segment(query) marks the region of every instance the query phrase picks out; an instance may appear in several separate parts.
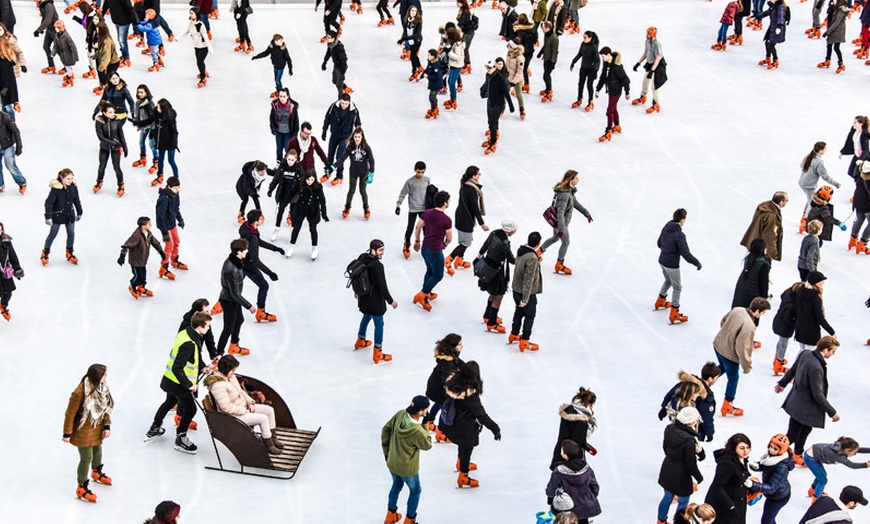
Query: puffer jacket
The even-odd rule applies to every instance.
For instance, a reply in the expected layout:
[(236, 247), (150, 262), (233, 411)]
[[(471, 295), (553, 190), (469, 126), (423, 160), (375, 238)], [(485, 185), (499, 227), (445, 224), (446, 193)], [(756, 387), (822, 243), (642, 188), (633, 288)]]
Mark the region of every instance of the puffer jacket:
[(769, 499), (774, 500), (782, 500), (791, 495), (791, 488), (788, 478), (789, 472), (794, 469), (795, 463), (790, 453), (784, 453), (778, 456), (763, 455), (757, 466), (750, 465), (750, 468), (762, 471), (762, 477), (761, 482), (753, 481), (751, 491), (760, 492)]
[(51, 50), (52, 56), (58, 56), (61, 62), (65, 66), (72, 66), (78, 62), (78, 55), (75, 43), (67, 31), (57, 33)]
[(480, 396), (476, 390), (472, 389), (461, 391), (455, 391), (445, 388), (446, 395), (454, 400), (456, 410), (454, 424), (450, 426), (443, 425), (439, 427), (449, 439), (458, 445), (474, 447), (479, 444), (479, 435), (482, 425), (486, 427), (495, 435), (500, 435), (500, 428), (489, 416), (481, 403)]
[(114, 150), (122, 148), (126, 151), (127, 147), (121, 124), (117, 119), (109, 119), (100, 113), (95, 119), (95, 129), (99, 144), (100, 149), (108, 151)]
[(218, 371), (213, 371), (210, 375), (205, 378), (204, 383), (208, 388), (218, 411), (236, 416), (242, 416), (249, 413), (248, 405), (253, 404), (254, 400), (246, 393), (239, 383), (234, 373), (229, 378)]
[(76, 221), (77, 216), (82, 215), (82, 208), (77, 187), (74, 180), (68, 187), (64, 187), (60, 180), (55, 178), (49, 182), (50, 191), (44, 205), (45, 211), (44, 215), (45, 219), (51, 219), (54, 224), (68, 224)]
[(579, 445), (581, 452), (581, 458), (585, 456), (585, 452), (589, 450), (588, 438), (593, 434), (597, 426), (594, 414), (590, 408), (578, 404), (566, 403), (560, 406), (559, 411), (560, 423), (557, 437), (550, 466), (551, 471), (564, 460), (561, 456), (561, 444), (563, 440), (572, 440)]
[(508, 72), (508, 84), (515, 85), (524, 81), (523, 70), (524, 72), (525, 64), (524, 47), (520, 45), (513, 51), (508, 52), (506, 59), (506, 68)]
[(690, 252), (685, 235), (682, 230), (682, 227), (677, 221), (670, 220), (663, 228), (657, 241), (657, 246), (661, 251), (658, 261), (660, 265), (669, 268), (680, 268), (680, 258), (686, 259), (685, 260), (696, 267), (701, 264)]
[(558, 231), (564, 232), (570, 224), (572, 219), (574, 209), (580, 212), (588, 219), (592, 216), (584, 206), (580, 204), (576, 197), (577, 188), (562, 189), (557, 186), (554, 189), (554, 197), (553, 204), (556, 210), (558, 219)]

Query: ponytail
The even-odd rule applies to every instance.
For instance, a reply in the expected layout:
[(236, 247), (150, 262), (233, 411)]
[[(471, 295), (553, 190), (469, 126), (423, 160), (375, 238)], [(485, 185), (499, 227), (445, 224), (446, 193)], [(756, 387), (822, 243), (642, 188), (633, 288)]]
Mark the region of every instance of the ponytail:
[(826, 142), (819, 141), (814, 144), (813, 150), (807, 155), (803, 161), (802, 166), (802, 171), (807, 172), (810, 168), (813, 159), (817, 157), (822, 150), (826, 148)]

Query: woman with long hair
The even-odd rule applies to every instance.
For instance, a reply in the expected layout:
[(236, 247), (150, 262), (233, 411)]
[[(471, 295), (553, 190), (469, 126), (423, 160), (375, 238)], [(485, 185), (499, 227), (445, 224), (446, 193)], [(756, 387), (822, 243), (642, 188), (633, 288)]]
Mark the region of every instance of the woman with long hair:
[(164, 159), (168, 156), (168, 160), (173, 172), (173, 176), (178, 176), (178, 168), (175, 162), (175, 154), (178, 150), (178, 131), (176, 119), (177, 114), (168, 100), (161, 98), (156, 105), (155, 125), (152, 132), (158, 151), (158, 166), (156, 178), (151, 183), (152, 186), (157, 186), (163, 182), (164, 165)]
[(462, 48), (464, 65), (460, 72), (463, 74), (470, 74), (472, 70), (470, 55), (470, 47), (479, 23), (477, 17), (472, 14), (468, 0), (457, 0), (456, 4), (458, 11), (456, 18), (458, 27), (464, 44)]
[(828, 173), (824, 165), (822, 157), (827, 152), (827, 145), (824, 141), (819, 141), (814, 144), (812, 151), (805, 156), (801, 164), (801, 174), (798, 183), (800, 187), (808, 198), (802, 215), (799, 233), (804, 233), (806, 226), (806, 216), (809, 212), (811, 207), (813, 195), (817, 189), (818, 182), (820, 178), (837, 188), (841, 188), (841, 184), (832, 178)]
[(449, 275), (455, 275), (455, 269), (468, 268), (472, 265), (463, 259), (465, 252), (472, 242), (475, 223), (479, 224), (484, 231), (489, 231), (489, 227), (485, 223), (483, 218), (486, 214), (483, 195), (480, 180), (481, 172), (477, 166), (472, 165), (467, 167), (460, 180), (459, 201), (456, 207), (454, 226), (458, 232), (458, 244), (445, 260), (444, 264)]
[(303, 224), (307, 220), (311, 239), (312, 248), (311, 259), (315, 260), (318, 256), (318, 239), (317, 224), (322, 220), (329, 222), (326, 207), (326, 202), (322, 184), (317, 181), (316, 173), (312, 170), (305, 173), (297, 193), (298, 197), (295, 207), (291, 207), (292, 219), (291, 245), (286, 252), (287, 257), (291, 256)]
[(445, 30), (445, 35), (447, 50), (447, 57), (449, 69), (447, 75), (447, 82), (449, 90), (450, 99), (444, 102), (445, 110), (457, 110), (457, 84), (460, 80), (461, 71), (464, 67), (464, 49), (466, 44), (463, 40), (462, 35), (459, 29), (455, 27), (451, 27)]
[(366, 186), (373, 181), (375, 169), (375, 163), (372, 151), (366, 140), (364, 130), (358, 125), (352, 133), (341, 156), (337, 161), (337, 164), (343, 164), (346, 158), (350, 157), (350, 180), (342, 217), (346, 219), (349, 214), (353, 197), (356, 191), (358, 181), (363, 206), (364, 216), (366, 220), (370, 218), (370, 211)]
[(436, 442), (443, 442), (447, 439), (441, 429), (437, 427), (438, 413), (447, 397), (445, 386), (446, 380), (459, 371), (466, 364), (460, 357), (463, 348), (462, 337), (455, 333), (450, 333), (437, 341), (434, 351), (435, 365), (427, 381), (426, 396), (433, 402), (428, 412), (427, 419), (430, 430), (434, 429)]
[(852, 126), (848, 134), (844, 145), (839, 153), (841, 157), (844, 155), (852, 155), (848, 170), (849, 175), (854, 181), (860, 178), (856, 168), (858, 160), (870, 160), (870, 120), (867, 116), (859, 115), (854, 118)]
[(795, 340), (799, 343), (802, 350), (815, 348), (821, 338), (821, 330), (823, 327), (829, 335), (835, 336), (835, 329), (827, 322), (823, 302), (823, 289), (826, 279), (825, 275), (817, 271), (811, 271), (802, 287), (797, 290), (795, 309)]
[(403, 30), (402, 37), (396, 42), (403, 45), (403, 51), (402, 58), (409, 57), (411, 64), (411, 74), (409, 81), (415, 81), (423, 71), (419, 58), (419, 52), (422, 42), (422, 18), (416, 5), (411, 5), (407, 10), (403, 22)]
[(579, 182), (579, 173), (574, 170), (567, 170), (563, 176), (562, 180), (553, 188), (554, 194), (552, 206), (555, 210), (557, 223), (553, 228), (553, 235), (542, 244), (539, 251), (539, 257), (552, 245), (558, 241), (560, 246), (554, 272), (570, 275), (574, 272), (568, 267), (564, 265), (564, 261), (570, 241), (569, 226), (575, 209), (584, 215), (590, 224), (593, 220), (591, 213), (576, 199), (577, 186)]
[(120, 58), (117, 52), (116, 46), (107, 25), (103, 22), (96, 25), (96, 31), (97, 35), (96, 44), (96, 67), (99, 84), (94, 90), (94, 94), (101, 94), (107, 88), (110, 79), (114, 77), (120, 65)]
[(207, 56), (212, 48), (210, 39), (206, 28), (201, 19), (199, 8), (193, 6), (189, 11), (189, 23), (187, 29), (178, 37), (181, 38), (189, 34), (192, 38), (198, 72), (197, 77), (199, 81), (197, 85), (200, 88), (206, 86), (206, 80), (209, 76), (205, 62)]
[(11, 317), (8, 307), (13, 292), (16, 288), (14, 280), (23, 278), (24, 272), (20, 265), (20, 263), (12, 242), (12, 237), (7, 234), (2, 223), (0, 223), (0, 314), (5, 320), (10, 321)]
[(571, 63), (570, 69), (573, 70), (575, 64), (580, 60), (580, 66), (578, 84), (578, 91), (577, 100), (572, 104), (571, 108), (581, 107), (583, 104), (583, 95), (584, 83), (588, 94), (588, 103), (584, 108), (585, 111), (590, 111), (594, 108), (593, 93), (594, 80), (596, 79), (601, 61), (598, 49), (599, 39), (596, 33), (592, 31), (585, 31), (583, 35), (583, 40), (576, 55)]
[(749, 307), (752, 300), (757, 297), (768, 298), (769, 278), (771, 264), (767, 252), (766, 242), (761, 238), (756, 238), (750, 244), (749, 251), (743, 261), (743, 268), (736, 284), (731, 307)]
[(19, 45), (16, 37), (8, 30), (4, 24), (0, 23), (0, 84), (3, 88), (0, 97), (2, 101), (2, 110), (15, 120), (15, 112), (20, 112), (20, 108), (17, 84), (17, 80), (21, 72), (27, 72), (25, 56)]
[(97, 496), (89, 490), (89, 469), (91, 479), (100, 484), (111, 485), (112, 479), (103, 473), (102, 446), (103, 440), (110, 437), (111, 414), (114, 407), (114, 402), (106, 381), (106, 366), (99, 364), (92, 364), (70, 396), (63, 423), (63, 442), (71, 444), (78, 448), (80, 459), (77, 470), (77, 481), (76, 498), (89, 502), (97, 502)]

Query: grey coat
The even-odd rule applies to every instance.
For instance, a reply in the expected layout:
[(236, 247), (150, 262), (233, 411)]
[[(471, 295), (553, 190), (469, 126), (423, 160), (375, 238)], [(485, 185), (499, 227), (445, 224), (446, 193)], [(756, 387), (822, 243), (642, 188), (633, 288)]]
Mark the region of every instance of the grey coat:
[(70, 66), (75, 65), (78, 61), (78, 55), (75, 43), (67, 31), (64, 31), (57, 34), (53, 44), (52, 45), (52, 56), (59, 56), (61, 63), (65, 66)]
[(818, 186), (819, 177), (837, 188), (841, 188), (841, 184), (832, 178), (828, 173), (821, 157), (815, 156), (811, 162), (810, 168), (806, 171), (802, 172), (798, 182), (801, 189), (815, 191)]
[(826, 32), (827, 43), (830, 44), (843, 43), (846, 39), (846, 17), (850, 10), (848, 6), (844, 6), (838, 9), (833, 9), (829, 14), (827, 21), (828, 23)]
[(838, 412), (827, 400), (828, 386), (826, 361), (818, 350), (804, 350), (798, 356), (793, 366), (778, 383), (781, 387), (785, 387), (793, 381), (793, 386), (782, 407), (790, 417), (804, 425), (819, 428), (825, 428), (825, 415), (832, 417)]
[(512, 286), (512, 291), (522, 295), (522, 301), (528, 302), (530, 296), (534, 294), (538, 294), (542, 293), (542, 279), (539, 260), (537, 254), (534, 249), (524, 245), (518, 251)]
[(570, 224), (574, 208), (589, 219), (590, 215), (586, 208), (580, 204), (575, 195), (577, 190), (573, 188), (565, 190), (554, 188), (554, 205), (557, 212), (558, 222), (558, 232), (564, 232)]
[(820, 258), (820, 244), (818, 236), (806, 235), (802, 241), (798, 261), (798, 268), (810, 271), (816, 271), (818, 267), (818, 262)]

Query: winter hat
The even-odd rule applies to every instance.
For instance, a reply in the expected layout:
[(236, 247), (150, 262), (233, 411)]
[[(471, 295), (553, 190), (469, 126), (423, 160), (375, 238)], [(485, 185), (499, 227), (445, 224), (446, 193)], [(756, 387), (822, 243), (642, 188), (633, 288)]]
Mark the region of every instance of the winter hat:
[(490, 60), (486, 62), (485, 67), (485, 68), (490, 69), (497, 67), (494, 60)]
[(167, 187), (176, 187), (180, 186), (180, 181), (177, 177), (173, 176), (168, 178), (166, 183)]
[(860, 175), (861, 179), (866, 180), (870, 180), (870, 161), (864, 161), (861, 166)]
[(688, 406), (681, 409), (676, 418), (676, 420), (682, 424), (686, 425), (690, 425), (700, 420), (700, 414), (696, 407)]
[(180, 514), (180, 505), (172, 501), (167, 501), (160, 502), (155, 509), (155, 517), (160, 521), (168, 524), (174, 522)]
[(411, 404), (405, 410), (410, 414), (418, 413), (423, 410), (429, 407), (430, 403), (429, 399), (425, 396), (420, 395), (413, 397)]
[(517, 231), (518, 227), (517, 223), (511, 219), (506, 219), (501, 222), (501, 229), (507, 233)]
[(372, 239), (369, 245), (370, 250), (376, 250), (382, 247), (385, 245), (383, 241), (378, 239)]
[(818, 271), (811, 271), (807, 277), (807, 281), (810, 285), (814, 285), (822, 281), (827, 280), (826, 276), (822, 273)]
[(773, 447), (777, 449), (777, 452), (773, 455), (778, 456), (785, 454), (788, 450), (790, 442), (787, 436), (782, 434), (777, 434), (772, 437), (767, 447)]
[(507, 44), (508, 47), (512, 49), (516, 49), (518, 46), (519, 45), (512, 40), (509, 40)]
[(863, 492), (858, 486), (847, 485), (849, 486), (844, 487), (840, 495), (840, 501), (846, 504), (850, 502), (855, 502), (864, 506), (868, 505), (868, 501), (864, 496)]
[(574, 505), (572, 498), (561, 488), (557, 488), (552, 504), (553, 509), (558, 512), (569, 511), (573, 509)]

